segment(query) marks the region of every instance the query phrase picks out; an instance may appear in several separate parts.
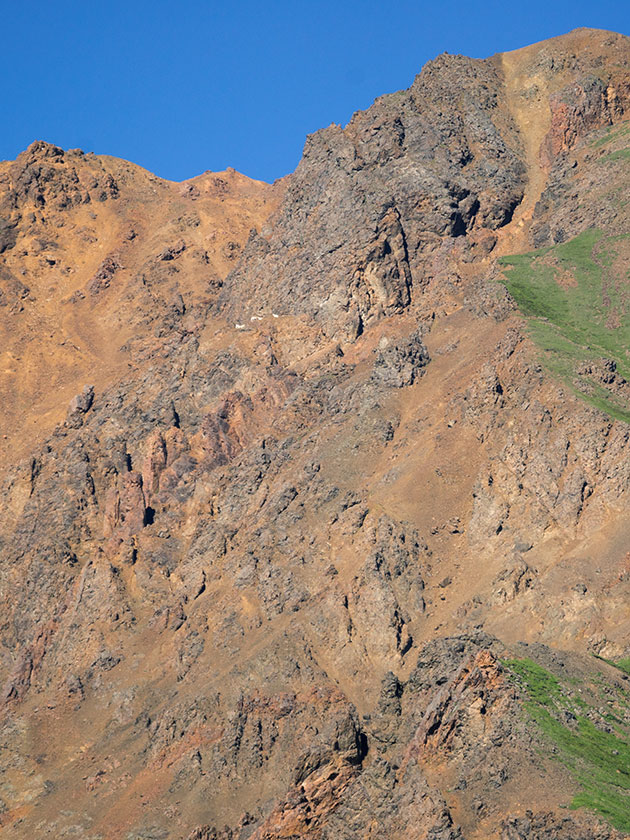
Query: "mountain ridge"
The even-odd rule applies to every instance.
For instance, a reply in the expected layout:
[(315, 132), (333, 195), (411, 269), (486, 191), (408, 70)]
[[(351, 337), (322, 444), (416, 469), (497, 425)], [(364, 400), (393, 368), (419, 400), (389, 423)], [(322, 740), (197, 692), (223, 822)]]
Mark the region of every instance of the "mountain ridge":
[(444, 55), (429, 63), (407, 90), (382, 97), (343, 128), (334, 125), (309, 136), (297, 171), (271, 186), (232, 173), (206, 173), (180, 183), (165, 182), (131, 164), (37, 143), (0, 169), (0, 330), (4, 347), (0, 392), (3, 396), (0, 669), (4, 705), (0, 824), (6, 837), (177, 838), (208, 840), (355, 837), (524, 840), (626, 837), (628, 776), (621, 762), (630, 742), (625, 660), (630, 653), (628, 601), (629, 427), (605, 409), (627, 401), (623, 354), (601, 358), (591, 349), (600, 332), (616, 347), (624, 342), (629, 219), (622, 196), (628, 177), (624, 142), (630, 102), (630, 39), (612, 32), (580, 30), (488, 60)]

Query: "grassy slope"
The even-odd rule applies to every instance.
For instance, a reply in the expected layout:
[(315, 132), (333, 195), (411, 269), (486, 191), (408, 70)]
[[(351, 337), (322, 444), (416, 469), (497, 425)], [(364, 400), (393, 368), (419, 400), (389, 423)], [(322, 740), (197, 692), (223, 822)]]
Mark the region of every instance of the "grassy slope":
[(531, 337), (540, 349), (544, 365), (581, 397), (616, 418), (630, 422), (630, 402), (622, 396), (606, 389), (593, 379), (576, 377), (576, 371), (583, 363), (604, 358), (615, 360), (619, 374), (630, 379), (630, 277), (614, 277), (613, 264), (618, 250), (626, 236), (606, 236), (597, 229), (586, 231), (568, 242), (521, 255), (506, 257), (501, 260), (505, 275), (505, 283), (523, 314), (528, 318)]
[[(627, 138), (630, 133), (630, 126), (622, 123), (621, 127), (610, 127), (605, 134), (590, 144), (593, 149), (601, 148), (611, 143)], [(598, 163), (605, 163), (616, 160), (630, 158), (630, 148), (622, 148), (600, 158)]]
[[(619, 374), (630, 381), (630, 271), (614, 265), (627, 236), (612, 236), (593, 228), (565, 243), (525, 254), (502, 258), (504, 282), (528, 322), (530, 335), (539, 349), (544, 366), (577, 395), (616, 418), (630, 423), (630, 400), (577, 372), (584, 363), (604, 359), (615, 360)], [(630, 689), (606, 685), (596, 676), (588, 686), (569, 679), (561, 680), (530, 659), (516, 659), (504, 663), (523, 692), (525, 708), (545, 736), (546, 752), (565, 765), (574, 777), (578, 790), (570, 807), (584, 807), (599, 814), (618, 829), (630, 833)], [(609, 143), (625, 142), (630, 133), (630, 124), (610, 129), (590, 145), (605, 152)], [(630, 147), (603, 154), (598, 162), (603, 164), (630, 158)], [(630, 676), (630, 659), (607, 663)]]
[(584, 807), (596, 812), (621, 831), (630, 831), (630, 691), (603, 685), (595, 678), (592, 685), (582, 688), (569, 680), (561, 681), (529, 658), (504, 662), (528, 699), (524, 703), (525, 708), (544, 734), (552, 756), (564, 764), (574, 777), (580, 789), (571, 803), (572, 808)]

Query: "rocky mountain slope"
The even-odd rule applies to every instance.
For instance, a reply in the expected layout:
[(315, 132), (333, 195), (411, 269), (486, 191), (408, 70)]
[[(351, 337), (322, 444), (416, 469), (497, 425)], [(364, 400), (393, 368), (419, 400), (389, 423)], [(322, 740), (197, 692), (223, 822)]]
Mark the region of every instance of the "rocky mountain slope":
[(309, 137), (297, 171), (271, 187), (229, 171), (171, 184), (125, 162), (35, 143), (14, 161), (0, 164), (1, 508), (0, 554), (1, 648), (0, 827), (7, 838), (254, 840), (358, 838), (437, 840), (614, 840), (630, 834), (630, 547), (630, 362), (628, 356), (630, 39), (612, 32), (581, 31), (483, 61), (443, 54), (425, 67), (408, 90), (382, 97), (343, 128), (333, 125)]

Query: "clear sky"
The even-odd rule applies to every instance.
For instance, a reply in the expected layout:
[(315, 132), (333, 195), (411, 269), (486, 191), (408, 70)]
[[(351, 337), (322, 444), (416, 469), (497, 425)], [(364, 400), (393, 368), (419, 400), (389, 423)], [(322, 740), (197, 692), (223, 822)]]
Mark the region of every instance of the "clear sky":
[(376, 96), (408, 86), (426, 61), (445, 51), (480, 57), (515, 48), (586, 25), (630, 34), (630, 0), (451, 0), (292, 0), (220, 0), (178, 0), (37, 0), (29, 3), (1, 0), (0, 98), (0, 159), (12, 158), (36, 138), (62, 146), (115, 155), (140, 164), (162, 177), (180, 181), (208, 169), (219, 170), (232, 166), (252, 177), (270, 181), (296, 168), (306, 134), (334, 122), (345, 124), (355, 110), (368, 107)]

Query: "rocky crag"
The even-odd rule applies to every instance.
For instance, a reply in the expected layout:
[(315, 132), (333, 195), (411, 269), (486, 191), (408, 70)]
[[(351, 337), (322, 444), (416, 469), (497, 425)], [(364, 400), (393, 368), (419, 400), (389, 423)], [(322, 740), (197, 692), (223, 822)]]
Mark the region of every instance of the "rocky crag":
[(35, 143), (14, 161), (0, 164), (1, 497), (0, 612), (0, 824), (3, 837), (102, 840), (268, 840), (353, 838), (439, 840), (618, 840), (630, 833), (630, 611), (630, 389), (628, 279), (630, 252), (630, 39), (606, 31), (581, 31), (483, 61), (444, 54), (425, 67), (408, 90), (382, 97), (343, 128), (334, 125), (310, 136), (296, 172), (270, 187), (229, 170), (173, 185), (123, 161)]

